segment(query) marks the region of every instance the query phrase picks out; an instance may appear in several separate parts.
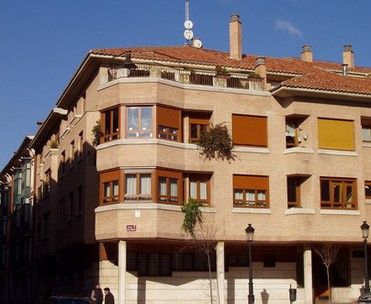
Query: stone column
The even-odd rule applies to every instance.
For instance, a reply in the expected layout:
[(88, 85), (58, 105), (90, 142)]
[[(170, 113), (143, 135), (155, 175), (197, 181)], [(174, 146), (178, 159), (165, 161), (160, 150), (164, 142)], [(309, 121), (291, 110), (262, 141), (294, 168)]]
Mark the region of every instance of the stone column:
[(225, 267), (224, 263), (225, 259), (224, 248), (224, 242), (218, 242), (216, 246), (216, 260), (217, 272), (218, 292), (218, 299), (217, 303), (220, 304), (224, 304), (225, 302), (225, 288), (224, 284), (225, 278)]
[(303, 260), (304, 270), (304, 283), (305, 303), (308, 304), (312, 304), (313, 302), (313, 294), (312, 273), (312, 251), (310, 247), (304, 247), (304, 255)]
[(126, 241), (119, 241), (118, 246), (118, 301), (119, 299), (118, 304), (125, 304), (126, 302), (126, 271), (127, 251), (127, 246)]

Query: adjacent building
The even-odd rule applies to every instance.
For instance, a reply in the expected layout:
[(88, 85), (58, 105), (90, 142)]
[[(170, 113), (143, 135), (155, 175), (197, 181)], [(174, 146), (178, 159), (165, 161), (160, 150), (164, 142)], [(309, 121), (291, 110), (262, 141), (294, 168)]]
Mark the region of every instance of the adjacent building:
[[(334, 301), (351, 301), (357, 298), (364, 283), (360, 225), (371, 216), (371, 67), (355, 67), (353, 49), (348, 45), (344, 46), (342, 63), (314, 60), (311, 46), (304, 46), (300, 58), (276, 58), (245, 55), (242, 51), (241, 24), (239, 16), (233, 16), (230, 23), (230, 53), (186, 46), (98, 49), (90, 51), (28, 146), (32, 154), (34, 173), (34, 251), (33, 286), (38, 298), (58, 294), (87, 295), (94, 282), (109, 286), (120, 303), (209, 303), (208, 267), (205, 255), (194, 248), (181, 229), (183, 218), (181, 206), (190, 199), (201, 201), (205, 224), (213, 227), (210, 239), (217, 242), (212, 256), (213, 296), (218, 303), (243, 303), (247, 302), (249, 265), (245, 228), (250, 222), (256, 230), (253, 251), (254, 287), (256, 303), (289, 303), (288, 292), (290, 285), (298, 290), (298, 303), (309, 303), (328, 295), (325, 269), (314, 248), (326, 244), (340, 245), (338, 257), (331, 270)], [(234, 145), (235, 161), (207, 160), (201, 157), (197, 142), (206, 127), (221, 123), (227, 126)], [(6, 169), (2, 174), (2, 227), (10, 227), (8, 219), (12, 210), (8, 193), (11, 182)], [(2, 250), (15, 240), (8, 234), (2, 246)]]

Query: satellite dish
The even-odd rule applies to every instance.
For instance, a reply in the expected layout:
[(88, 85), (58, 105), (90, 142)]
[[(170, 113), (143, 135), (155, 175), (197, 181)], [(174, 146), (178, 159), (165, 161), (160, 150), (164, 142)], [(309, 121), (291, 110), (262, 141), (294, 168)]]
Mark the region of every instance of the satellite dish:
[(201, 40), (199, 39), (195, 39), (193, 42), (193, 47), (198, 48), (202, 48), (203, 44)]
[(186, 29), (184, 32), (184, 38), (187, 40), (192, 40), (194, 35), (192, 30), (190, 30)]
[(184, 25), (185, 29), (190, 30), (193, 28), (193, 22), (190, 20), (186, 20), (184, 23)]

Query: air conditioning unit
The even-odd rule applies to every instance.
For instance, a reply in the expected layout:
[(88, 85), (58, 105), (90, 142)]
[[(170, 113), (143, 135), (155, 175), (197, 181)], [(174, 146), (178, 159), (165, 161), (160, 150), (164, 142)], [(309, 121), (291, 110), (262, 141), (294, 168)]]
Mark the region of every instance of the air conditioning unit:
[(116, 72), (116, 77), (119, 78), (129, 77), (130, 73), (130, 69), (126, 68), (118, 68)]

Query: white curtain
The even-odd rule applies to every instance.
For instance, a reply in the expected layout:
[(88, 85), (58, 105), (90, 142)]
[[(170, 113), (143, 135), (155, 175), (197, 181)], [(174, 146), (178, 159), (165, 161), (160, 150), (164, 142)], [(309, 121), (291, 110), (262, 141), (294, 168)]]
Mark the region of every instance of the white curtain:
[(110, 183), (104, 183), (104, 197), (108, 197), (112, 196), (110, 194)]
[(197, 183), (193, 181), (191, 181), (190, 184), (190, 198), (195, 199), (197, 199)]
[(255, 191), (248, 190), (247, 192), (246, 190), (246, 200), (250, 202), (254, 202), (255, 200)]
[(144, 195), (151, 195), (151, 175), (147, 174), (149, 175), (141, 175), (140, 180), (141, 194)]
[(166, 178), (162, 177), (160, 177), (159, 180), (159, 189), (160, 195), (167, 195)]
[(362, 128), (363, 140), (364, 141), (371, 141), (371, 128)]
[(113, 196), (118, 196), (119, 194), (119, 185), (118, 181), (114, 181), (113, 184)]
[(234, 198), (237, 200), (242, 200), (243, 198), (243, 191), (241, 190), (236, 190), (234, 194)]
[(200, 199), (202, 200), (206, 200), (207, 198), (207, 183), (205, 182), (200, 182)]
[(137, 184), (136, 179), (136, 175), (126, 175), (126, 195), (135, 195), (137, 194), (136, 185)]
[(266, 195), (265, 191), (258, 191), (258, 200), (261, 201), (265, 201), (266, 199)]
[(178, 196), (178, 190), (177, 183), (177, 179), (171, 179), (170, 182), (170, 195), (176, 197)]
[(293, 137), (295, 137), (295, 128), (294, 126), (290, 124), (286, 124), (286, 136)]

